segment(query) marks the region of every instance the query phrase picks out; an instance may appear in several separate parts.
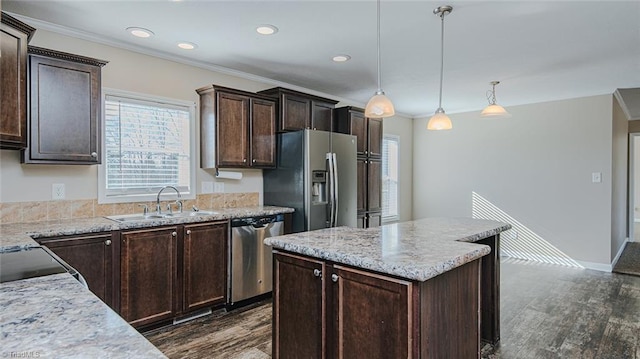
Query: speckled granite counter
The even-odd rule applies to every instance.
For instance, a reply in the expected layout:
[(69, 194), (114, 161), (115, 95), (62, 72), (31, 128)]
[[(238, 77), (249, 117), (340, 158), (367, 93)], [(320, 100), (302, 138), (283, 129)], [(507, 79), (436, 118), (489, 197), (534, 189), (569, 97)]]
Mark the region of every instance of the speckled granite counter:
[(0, 313), (0, 356), (5, 357), (76, 358), (108, 358), (125, 357), (148, 358), (166, 358), (163, 354), (127, 323), (69, 274), (56, 274), (0, 284), (0, 301), (2, 309)]
[(37, 242), (32, 239), (57, 236), (105, 232), (116, 230), (132, 229), (184, 223), (192, 223), (217, 220), (294, 212), (292, 208), (268, 206), (257, 206), (236, 208), (216, 209), (214, 214), (201, 215), (189, 217), (179, 217), (127, 222), (121, 223), (102, 217), (61, 220), (41, 222), (6, 224), (0, 226), (0, 252), (38, 246)]
[(489, 246), (468, 243), (492, 236), (512, 227), (508, 224), (493, 221), (465, 218), (429, 218), (420, 220), (405, 222), (366, 229), (360, 229), (345, 227), (332, 228), (268, 238), (264, 242), (276, 248), (313, 257), (419, 281), (424, 281), (490, 253)]
[[(0, 283), (0, 357), (78, 358), (114, 358), (118, 357), (161, 358), (166, 357), (117, 314), (67, 273)], [(221, 209), (212, 214), (185, 217), (167, 218), (121, 223), (102, 217), (0, 225), (0, 252), (18, 250), (40, 246), (34, 239), (57, 236), (93, 233), (185, 223), (190, 223), (294, 212), (291, 208), (265, 206)]]

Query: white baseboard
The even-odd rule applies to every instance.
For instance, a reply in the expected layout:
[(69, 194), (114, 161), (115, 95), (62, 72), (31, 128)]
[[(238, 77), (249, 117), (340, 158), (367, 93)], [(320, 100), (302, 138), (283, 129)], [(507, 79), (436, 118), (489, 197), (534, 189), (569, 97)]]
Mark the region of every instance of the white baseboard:
[(606, 272), (612, 272), (613, 265), (611, 264), (598, 263), (594, 262), (580, 261), (576, 261), (585, 268), (588, 269)]
[(619, 259), (625, 247), (627, 242), (630, 242), (628, 236), (620, 247), (617, 253), (612, 262), (611, 267), (612, 268), (613, 268)]

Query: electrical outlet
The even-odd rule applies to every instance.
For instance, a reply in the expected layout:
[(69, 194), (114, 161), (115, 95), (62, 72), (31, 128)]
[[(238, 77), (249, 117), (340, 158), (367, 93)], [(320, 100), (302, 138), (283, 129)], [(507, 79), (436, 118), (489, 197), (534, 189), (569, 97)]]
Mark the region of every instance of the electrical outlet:
[(602, 175), (601, 172), (593, 172), (592, 175), (592, 183), (601, 183), (602, 179)]
[(222, 182), (218, 182), (214, 183), (214, 192), (217, 193), (223, 193), (224, 191), (224, 183)]
[(65, 184), (61, 183), (56, 183), (52, 184), (52, 199), (55, 200), (60, 200), (65, 199)]
[(213, 182), (209, 181), (203, 181), (201, 185), (202, 193), (212, 193), (214, 189), (213, 186)]

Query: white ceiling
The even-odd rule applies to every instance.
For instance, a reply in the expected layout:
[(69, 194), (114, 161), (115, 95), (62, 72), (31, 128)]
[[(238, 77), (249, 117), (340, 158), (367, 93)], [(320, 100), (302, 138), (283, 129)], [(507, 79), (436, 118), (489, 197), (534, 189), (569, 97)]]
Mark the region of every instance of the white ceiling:
[[(412, 116), (424, 116), (432, 113), (438, 106), (440, 19), (431, 12), (438, 5), (453, 5), (453, 12), (445, 18), (445, 62), (443, 108), (449, 113), (478, 110), (486, 105), (486, 92), (492, 79), (501, 81), (497, 88), (497, 102), (505, 106), (611, 93), (617, 88), (640, 87), (640, 1), (454, 1), (446, 2), (381, 0), (382, 87), (394, 103), (397, 112)], [(218, 66), (301, 87), (364, 104), (376, 89), (376, 2), (372, 0), (335, 1), (326, 0), (270, 1), (155, 0), (119, 1), (2, 0), (2, 10), (65, 27), (65, 31), (86, 37), (98, 36), (108, 43), (119, 43), (128, 48), (135, 46), (163, 56), (172, 56), (207, 66)], [(153, 30), (156, 36), (145, 40), (132, 37), (124, 29), (132, 25)], [(273, 24), (280, 29), (276, 35), (266, 37), (257, 34), (254, 29), (261, 24)], [(198, 44), (198, 49), (188, 52), (175, 47), (178, 41), (188, 41)], [(330, 59), (337, 54), (348, 54), (353, 58), (347, 63), (335, 63)]]

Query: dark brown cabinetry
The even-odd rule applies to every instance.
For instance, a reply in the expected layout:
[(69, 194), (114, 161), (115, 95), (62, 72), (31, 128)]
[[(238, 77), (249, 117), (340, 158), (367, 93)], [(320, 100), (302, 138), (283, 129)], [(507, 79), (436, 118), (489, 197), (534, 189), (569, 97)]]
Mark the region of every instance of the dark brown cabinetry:
[(278, 132), (295, 131), (305, 129), (310, 129), (328, 131), (332, 131), (333, 119), (333, 111), (337, 101), (291, 90), (279, 87), (258, 92), (276, 98), (279, 104), (278, 113)]
[(176, 313), (177, 291), (176, 292), (178, 227), (167, 227), (121, 232), (120, 273), (120, 315), (133, 326), (142, 326), (174, 317)]
[(413, 350), (411, 346), (414, 336), (412, 307), (416, 298), (412, 297), (413, 283), (322, 261), (278, 252), (275, 256), (275, 276), (277, 285), (274, 294), (274, 358), (304, 357), (323, 358), (352, 358), (356, 357), (377, 358), (407, 358)]
[(0, 149), (24, 149), (27, 144), (27, 74), (28, 61), (27, 48), (28, 42), (35, 31), (35, 29), (2, 12), (0, 24), (0, 142)]
[(183, 265), (183, 276), (184, 296), (182, 311), (186, 312), (206, 307), (225, 303), (227, 282), (226, 281), (227, 255), (227, 233), (228, 229), (227, 222), (217, 223), (191, 224), (184, 226)]
[(357, 206), (359, 218), (358, 224), (365, 228), (379, 226), (381, 222), (382, 198), (382, 149), (383, 127), (382, 119), (365, 118), (363, 109), (352, 107), (342, 107), (335, 110), (335, 120), (334, 131), (349, 134), (357, 136), (357, 171), (358, 175), (357, 196)]
[(115, 244), (111, 233), (104, 233), (98, 234), (49, 238), (40, 241), (40, 243), (50, 249), (57, 255), (80, 273), (86, 281), (90, 290), (99, 298), (113, 308), (115, 302), (114, 297), (113, 278), (114, 252)]
[(120, 236), (120, 312), (123, 318), (137, 328), (178, 317), (191, 311), (226, 303), (228, 222), (222, 221), (180, 225), (128, 231), (123, 231)]
[[(276, 251), (274, 255), (274, 303), (273, 358), (296, 358), (300, 357), (319, 358), (480, 358), (479, 317), (479, 280), (480, 260), (471, 262), (423, 282), (410, 281), (390, 276), (290, 253)], [(443, 299), (448, 304), (443, 307)]]
[(196, 90), (200, 96), (201, 124), (201, 168), (267, 168), (275, 166), (276, 103), (272, 98), (232, 89), (216, 86), (209, 86)]
[(37, 47), (29, 46), (30, 102), (29, 135), (28, 148), (23, 151), (22, 162), (27, 163), (60, 164), (99, 164), (101, 160), (100, 153), (101, 93), (101, 68), (107, 62), (99, 60)]

